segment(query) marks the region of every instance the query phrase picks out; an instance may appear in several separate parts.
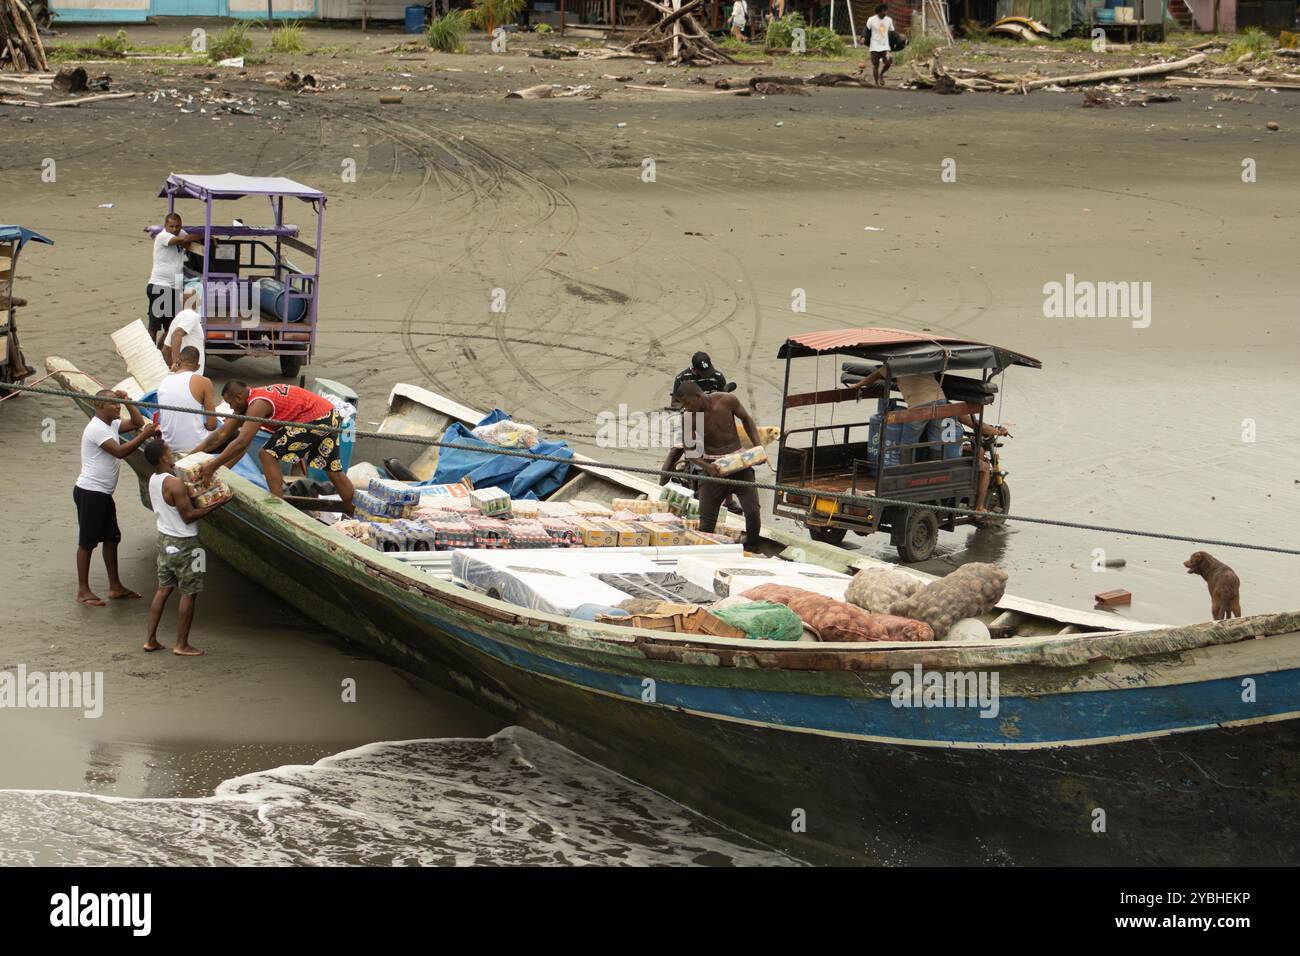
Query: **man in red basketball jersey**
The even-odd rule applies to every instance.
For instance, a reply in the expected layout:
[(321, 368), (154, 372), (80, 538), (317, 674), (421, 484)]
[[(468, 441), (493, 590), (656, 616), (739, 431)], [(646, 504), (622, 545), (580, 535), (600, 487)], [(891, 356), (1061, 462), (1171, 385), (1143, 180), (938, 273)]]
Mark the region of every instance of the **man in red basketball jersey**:
[(322, 396), (298, 386), (278, 384), (251, 388), (244, 382), (230, 381), (222, 388), (222, 396), (237, 414), (278, 420), (291, 423), (278, 426), (228, 420), (195, 450), (208, 451), (226, 446), (224, 450), (202, 466), (203, 478), (210, 479), (220, 467), (237, 462), (245, 453), (259, 427), (272, 433), (259, 457), (269, 490), (277, 497), (283, 497), (282, 462), (302, 462), (307, 468), (317, 468), (325, 472), (342, 499), (342, 510), (351, 515), (354, 488), (342, 466), (339, 449), (341, 419), (333, 404)]

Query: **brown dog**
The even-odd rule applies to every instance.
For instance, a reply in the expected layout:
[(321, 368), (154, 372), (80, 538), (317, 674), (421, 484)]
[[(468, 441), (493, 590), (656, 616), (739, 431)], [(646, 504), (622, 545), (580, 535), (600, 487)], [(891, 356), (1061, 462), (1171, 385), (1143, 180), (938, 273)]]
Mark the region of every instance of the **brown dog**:
[(1233, 570), (1206, 552), (1199, 551), (1192, 554), (1184, 564), (1190, 574), (1198, 574), (1205, 579), (1212, 599), (1212, 616), (1214, 620), (1224, 620), (1230, 617), (1241, 617), (1239, 590), (1240, 585), (1239, 578)]

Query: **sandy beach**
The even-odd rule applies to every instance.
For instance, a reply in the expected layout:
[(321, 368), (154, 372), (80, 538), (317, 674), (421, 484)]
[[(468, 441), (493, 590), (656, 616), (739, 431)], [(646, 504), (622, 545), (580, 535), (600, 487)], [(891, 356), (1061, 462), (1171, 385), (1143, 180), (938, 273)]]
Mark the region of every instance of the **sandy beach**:
[[(1300, 354), (1297, 194), (1300, 91), (1225, 102), (1207, 88), (1146, 108), (1081, 109), (1082, 92), (944, 96), (895, 90), (818, 89), (808, 96), (742, 97), (628, 92), (602, 74), (641, 71), (682, 86), (680, 77), (638, 61), (564, 62), (472, 52), (466, 55), (279, 57), (242, 72), (195, 66), (109, 64), (115, 86), (147, 95), (59, 110), (1, 107), (0, 219), (43, 231), (57, 244), (25, 250), (16, 289), (30, 301), (20, 326), (30, 365), (59, 354), (111, 385), (124, 374), (107, 335), (142, 314), (150, 257), (143, 228), (162, 219), (158, 189), (170, 171), (288, 175), (328, 193), (319, 351), (306, 372), (356, 387), (363, 428), (381, 419), (392, 383), (414, 382), (483, 409), (505, 408), (602, 460), (654, 467), (662, 452), (595, 447), (596, 416), (603, 410), (661, 408), (672, 377), (698, 348), (709, 351), (762, 423), (777, 424), (781, 391), (780, 342), (795, 331), (892, 325), (993, 341), (1042, 359), (1042, 371), (1012, 370), (997, 411), (1016, 437), (1004, 448), (1017, 514), (1294, 548), (1300, 510), (1292, 379)], [(0, 599), (0, 667), (104, 671), (109, 704), (99, 721), (55, 712), (0, 714), (0, 788), (51, 788), (129, 796), (198, 795), (241, 773), (318, 758), (375, 740), (490, 735), (502, 725), (459, 699), (350, 652), (260, 587), (219, 564), (211, 568), (191, 639), (209, 655), (194, 661), (141, 653), (146, 602), (154, 587), (154, 525), (127, 469), (118, 488), (123, 579), (146, 597), (96, 610), (75, 605), (73, 485), (84, 416), (66, 399), (24, 396), (0, 406), (0, 460), (6, 547)], [(966, 560), (997, 560), (1017, 594), (1081, 608), (1109, 586), (1134, 592), (1124, 616), (1163, 624), (1205, 620), (1210, 612), (1204, 585), (1180, 566), (1195, 545), (1015, 523), (1005, 529), (944, 535), (935, 568)], [(1127, 317), (1046, 318), (1043, 286), (1068, 279), (1149, 283), (1149, 327)], [(1246, 614), (1296, 607), (1296, 557), (1211, 548), (1239, 572)], [(541, 82), (594, 85), (601, 99), (504, 100), (505, 91)], [(346, 88), (302, 95), (269, 85), (292, 68), (336, 77)], [(279, 381), (270, 360), (211, 367), (215, 380)], [(401, 39), (396, 33), (349, 34), (348, 42), (376, 49)], [(1123, 571), (1091, 572), (1095, 548), (1128, 561)], [(219, 111), (221, 95), (255, 100), (253, 116)], [(887, 539), (850, 539), (865, 552), (893, 559)], [(379, 94), (407, 86), (401, 105), (380, 107)], [(357, 703), (339, 700), (346, 677), (358, 681)], [(829, 360), (815, 372), (821, 385), (839, 376)], [(493, 289), (505, 289), (506, 311), (490, 311)], [(1242, 182), (1243, 159), (1255, 160), (1257, 182)], [(57, 162), (56, 181), (41, 181), (45, 158)], [(806, 312), (791, 310), (797, 289), (806, 293)], [(97, 555), (91, 581), (105, 582)]]

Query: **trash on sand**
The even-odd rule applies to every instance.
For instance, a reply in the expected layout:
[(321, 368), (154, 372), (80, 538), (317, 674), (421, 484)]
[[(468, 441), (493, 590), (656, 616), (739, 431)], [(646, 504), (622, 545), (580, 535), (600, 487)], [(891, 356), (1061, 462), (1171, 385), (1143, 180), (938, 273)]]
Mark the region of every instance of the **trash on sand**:
[(1104, 607), (1126, 606), (1132, 604), (1132, 595), (1130, 591), (1121, 588), (1098, 593), (1094, 597), (1097, 606)]
[(221, 67), (243, 68), (245, 65), (245, 60), (243, 56), (238, 57), (229, 58), (218, 61), (217, 65)]
[(111, 209), (115, 207), (115, 203), (110, 202), (98, 204), (97, 208), (106, 209)]

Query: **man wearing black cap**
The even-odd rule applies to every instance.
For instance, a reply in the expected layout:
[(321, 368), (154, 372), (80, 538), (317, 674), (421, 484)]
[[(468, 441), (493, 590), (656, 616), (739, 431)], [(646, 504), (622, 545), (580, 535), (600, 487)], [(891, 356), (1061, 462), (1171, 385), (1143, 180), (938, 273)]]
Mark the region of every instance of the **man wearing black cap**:
[(674, 380), (674, 392), (679, 384), (685, 381), (693, 381), (705, 393), (721, 391), (725, 390), (727, 383), (725, 376), (714, 366), (708, 354), (700, 350), (692, 356), (691, 367), (680, 372)]

